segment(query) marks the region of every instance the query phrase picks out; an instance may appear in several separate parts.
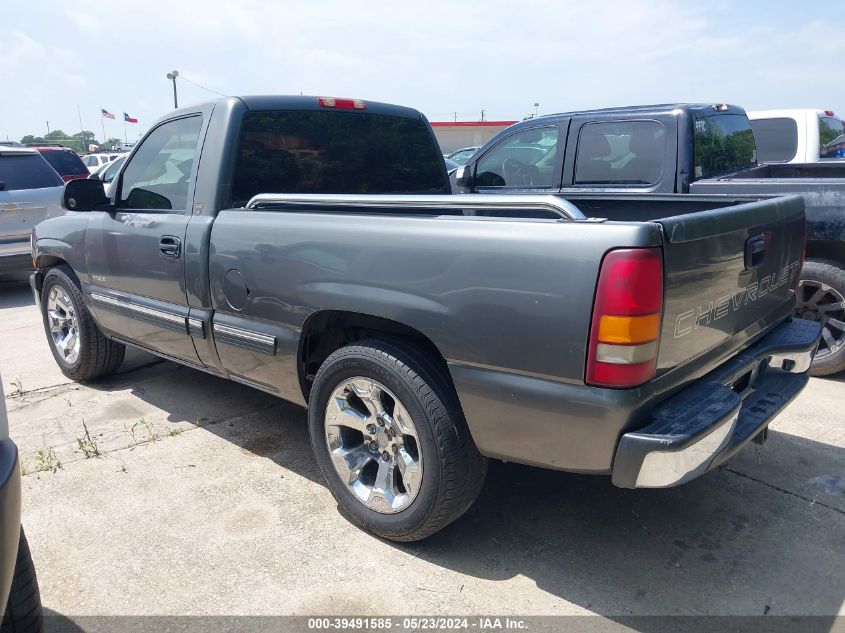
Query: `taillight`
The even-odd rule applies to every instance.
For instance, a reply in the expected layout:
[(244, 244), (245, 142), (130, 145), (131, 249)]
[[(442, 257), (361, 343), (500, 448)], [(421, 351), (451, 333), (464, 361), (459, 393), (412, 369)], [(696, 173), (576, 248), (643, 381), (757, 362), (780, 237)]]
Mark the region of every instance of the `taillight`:
[(340, 109), (357, 109), (361, 110), (366, 109), (366, 104), (364, 101), (356, 99), (335, 98), (329, 97), (318, 97), (317, 100), (318, 104), (323, 107), (328, 107)]
[(647, 382), (653, 378), (656, 366), (663, 302), (663, 271), (661, 251), (659, 247), (652, 248), (611, 250), (604, 258), (599, 275), (593, 311), (586, 374), (586, 384), (602, 387), (631, 388)]

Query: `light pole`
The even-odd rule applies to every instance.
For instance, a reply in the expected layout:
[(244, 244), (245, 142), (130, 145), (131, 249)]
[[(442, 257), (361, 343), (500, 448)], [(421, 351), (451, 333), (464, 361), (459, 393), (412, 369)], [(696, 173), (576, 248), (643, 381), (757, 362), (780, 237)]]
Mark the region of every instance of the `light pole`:
[(534, 117), (536, 118), (538, 115), (538, 110), (539, 104), (540, 103), (536, 102), (534, 104), (535, 113), (534, 111)]
[(177, 70), (173, 70), (172, 72), (167, 73), (166, 78), (173, 81), (173, 91), (174, 105), (174, 109), (178, 109), (178, 104), (176, 83), (176, 79), (179, 74)]

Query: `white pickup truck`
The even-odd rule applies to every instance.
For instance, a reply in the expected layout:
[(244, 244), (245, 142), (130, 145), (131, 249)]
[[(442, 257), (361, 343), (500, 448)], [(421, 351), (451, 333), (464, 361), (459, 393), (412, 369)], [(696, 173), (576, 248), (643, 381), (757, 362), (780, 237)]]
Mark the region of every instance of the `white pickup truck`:
[(747, 112), (754, 133), (757, 150), (757, 160), (761, 163), (812, 163), (830, 159), (845, 159), (845, 124), (830, 110), (797, 109), (753, 111)]

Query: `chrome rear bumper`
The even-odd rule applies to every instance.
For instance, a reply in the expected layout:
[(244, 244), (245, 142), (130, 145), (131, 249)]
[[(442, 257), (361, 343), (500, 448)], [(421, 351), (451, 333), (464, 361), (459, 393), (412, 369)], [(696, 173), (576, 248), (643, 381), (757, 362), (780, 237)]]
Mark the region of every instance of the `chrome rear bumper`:
[(782, 324), (768, 335), (709, 374), (660, 405), (652, 414), (650, 423), (642, 429), (624, 434), (620, 439), (613, 465), (613, 484), (622, 487), (668, 487), (684, 483), (724, 463), (765, 429), (774, 417), (802, 390), (809, 380), (808, 372), (821, 334), (821, 326), (814, 321), (792, 320)]

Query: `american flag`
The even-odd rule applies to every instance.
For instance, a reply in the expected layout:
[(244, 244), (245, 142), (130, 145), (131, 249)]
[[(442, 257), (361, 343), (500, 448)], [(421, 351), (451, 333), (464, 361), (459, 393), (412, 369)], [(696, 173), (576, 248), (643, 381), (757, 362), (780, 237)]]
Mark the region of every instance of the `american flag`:
[(103, 118), (113, 119), (114, 120), (116, 118), (114, 114), (111, 113), (106, 110), (101, 108), (101, 113)]

